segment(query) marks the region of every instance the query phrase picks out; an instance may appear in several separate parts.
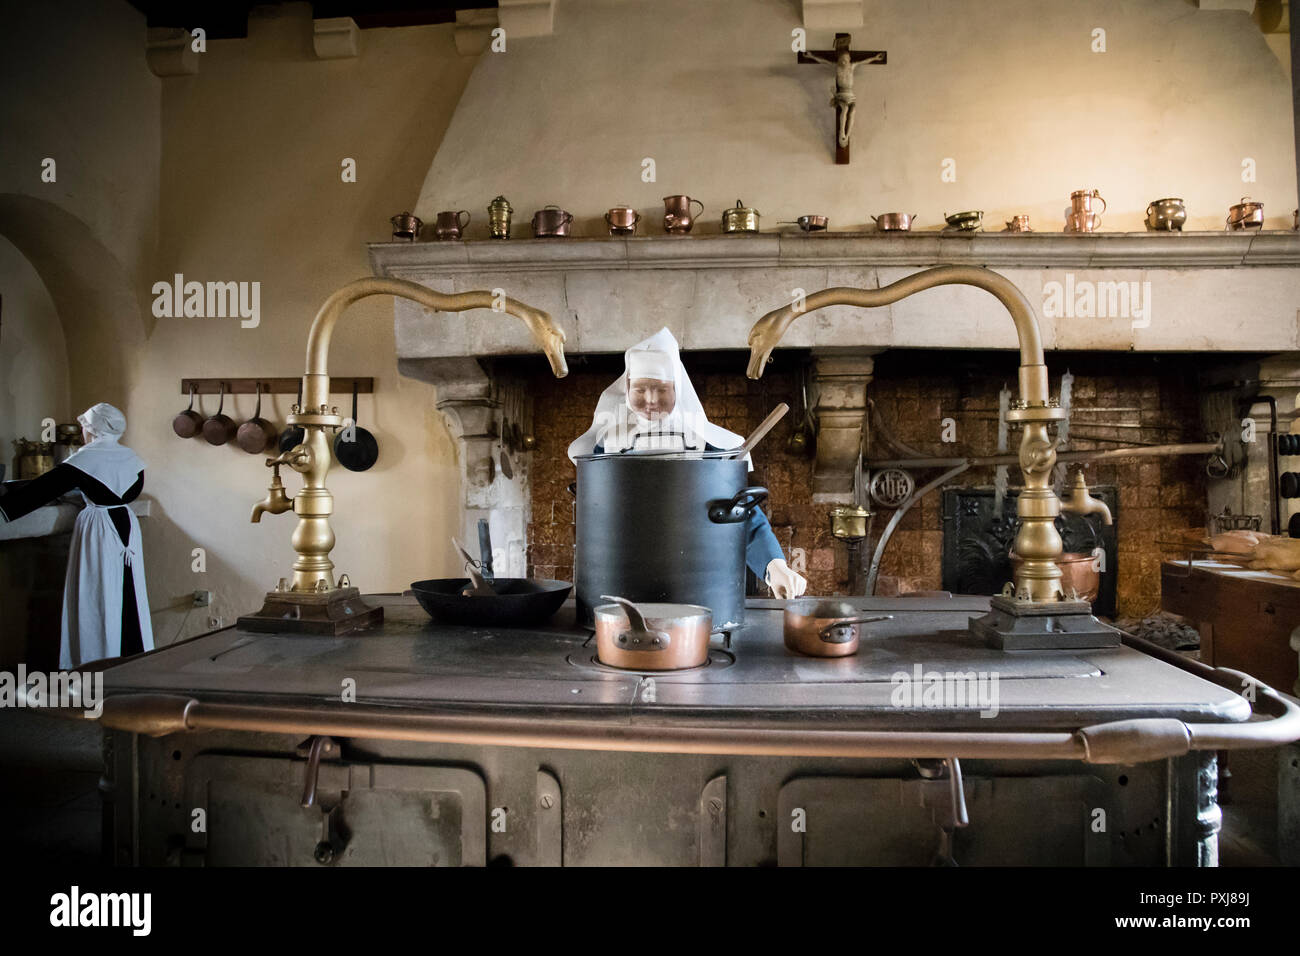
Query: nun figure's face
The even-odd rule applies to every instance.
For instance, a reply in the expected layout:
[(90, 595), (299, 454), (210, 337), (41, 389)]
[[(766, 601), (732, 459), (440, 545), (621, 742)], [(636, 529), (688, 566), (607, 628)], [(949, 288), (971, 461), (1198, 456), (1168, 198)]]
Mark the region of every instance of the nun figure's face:
[(675, 386), (673, 382), (650, 378), (638, 378), (629, 380), (628, 395), (628, 405), (640, 417), (653, 421), (658, 421), (672, 412), (676, 404)]

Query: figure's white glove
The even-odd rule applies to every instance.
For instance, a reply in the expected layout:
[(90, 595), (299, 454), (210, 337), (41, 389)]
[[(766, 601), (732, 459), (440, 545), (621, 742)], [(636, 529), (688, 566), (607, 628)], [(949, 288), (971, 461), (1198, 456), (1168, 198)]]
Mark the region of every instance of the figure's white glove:
[(790, 568), (784, 559), (773, 559), (767, 566), (765, 573), (765, 582), (771, 589), (775, 597), (779, 599), (790, 599), (799, 597), (806, 591), (807, 583), (805, 578)]

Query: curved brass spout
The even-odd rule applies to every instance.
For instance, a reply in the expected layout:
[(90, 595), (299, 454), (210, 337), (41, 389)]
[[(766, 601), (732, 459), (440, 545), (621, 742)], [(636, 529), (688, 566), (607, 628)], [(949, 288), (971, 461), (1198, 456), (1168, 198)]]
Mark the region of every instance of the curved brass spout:
[(548, 359), (555, 377), (565, 377), (568, 371), (564, 353), (565, 334), (545, 311), (536, 309), (509, 297), (497, 297), (487, 291), (474, 291), (455, 294), (441, 293), (407, 280), (375, 277), (365, 277), (346, 284), (326, 299), (315, 318), (308, 336), (303, 403), (304, 410), (323, 410), (329, 399), (329, 383), (326, 368), (332, 331), (342, 312), (356, 301), (372, 295), (387, 294), (409, 299), (427, 307), (441, 311), (463, 311), (476, 308), (488, 308), (509, 313), (524, 321)]
[(759, 379), (774, 349), (796, 317), (830, 305), (883, 306), (924, 290), (943, 285), (960, 284), (973, 286), (991, 293), (1006, 307), (1015, 325), (1020, 345), (1019, 401), (1007, 416), (1025, 425), (1018, 456), (1026, 484), (1018, 500), (1020, 523), (1014, 550), (1025, 559), (1015, 579), (1015, 600), (1034, 603), (1064, 600), (1060, 570), (1056, 563), (1062, 552), (1062, 543), (1053, 523), (1060, 510), (1060, 502), (1050, 486), (1050, 476), (1056, 461), (1056, 442), (1048, 436), (1048, 423), (1067, 417), (1048, 395), (1048, 378), (1038, 321), (1026, 297), (1012, 282), (997, 273), (973, 266), (941, 266), (919, 272), (880, 289), (830, 288), (809, 295), (801, 302), (790, 303), (766, 314), (755, 323), (748, 337), (751, 353), (747, 374), (750, 379)]
[[(366, 277), (346, 284), (327, 298), (315, 317), (308, 338), (302, 404), (294, 407), (286, 422), (304, 428), (303, 441), (281, 457), (265, 461), (277, 471), (267, 499), (254, 508), (252, 519), (256, 523), (263, 513), (287, 512), (289, 500), (299, 521), (291, 540), (296, 554), (290, 594), (333, 592), (336, 587), (329, 555), (336, 540), (328, 520), (333, 511), (333, 497), (324, 484), (333, 459), (328, 431), (341, 427), (344, 420), (329, 403), (328, 353), (333, 329), (344, 309), (364, 297), (383, 294), (399, 296), (440, 311), (462, 311), (475, 308), (490, 308), (512, 314), (525, 322), (548, 358), (556, 377), (568, 375), (564, 352), (565, 335), (547, 313), (507, 297), (497, 297), (485, 290), (446, 295), (405, 279)], [(277, 472), (282, 463), (303, 475), (303, 490), (287, 500)]]

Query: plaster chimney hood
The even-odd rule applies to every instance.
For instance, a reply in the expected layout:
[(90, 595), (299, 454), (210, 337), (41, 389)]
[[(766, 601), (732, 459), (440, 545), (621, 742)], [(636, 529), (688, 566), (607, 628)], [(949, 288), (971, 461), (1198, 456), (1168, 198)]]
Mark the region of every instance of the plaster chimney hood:
[[(615, 353), (667, 326), (686, 350), (735, 350), (737, 375), (744, 375), (750, 328), (758, 317), (805, 292), (835, 286), (878, 288), (930, 265), (959, 264), (991, 267), (1020, 287), (1038, 314), (1046, 350), (1176, 351), (1274, 353), (1300, 350), (1300, 233), (1269, 231), (1257, 233), (1098, 234), (780, 234), (374, 243), (368, 249), (375, 274), (409, 279), (445, 293), (490, 289), (548, 311), (565, 333), (568, 356)], [(823, 501), (847, 498), (875, 355), (890, 348), (1017, 348), (1016, 334), (996, 299), (966, 286), (937, 288), (878, 309), (829, 307), (793, 327), (781, 347), (810, 350), (813, 360), (813, 412), (819, 423), (819, 454), (813, 490)], [(518, 556), (509, 573), (522, 573), (528, 510), (527, 473), (510, 483), (488, 471), (496, 409), (493, 384), (481, 360), (536, 352), (525, 328), (488, 309), (439, 316), (435, 323), (414, 301), (394, 300), (398, 367), (401, 373), (438, 386), (438, 403), (460, 445), (467, 535), (478, 517), (493, 514), (493, 534)]]

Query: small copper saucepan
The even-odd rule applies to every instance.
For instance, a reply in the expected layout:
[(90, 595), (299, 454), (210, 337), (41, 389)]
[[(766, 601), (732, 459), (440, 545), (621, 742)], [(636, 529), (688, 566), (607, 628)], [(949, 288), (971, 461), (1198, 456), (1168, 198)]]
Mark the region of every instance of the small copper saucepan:
[(892, 615), (863, 616), (847, 602), (812, 598), (790, 601), (784, 612), (784, 642), (787, 648), (798, 653), (815, 657), (844, 657), (856, 653), (859, 647), (862, 624), (892, 619)]
[(881, 232), (894, 231), (910, 231), (911, 226), (916, 218), (916, 214), (890, 213), (885, 213), (878, 217), (874, 216), (870, 217), (876, 222), (877, 230)]
[(209, 444), (220, 446), (227, 443), (235, 437), (237, 430), (237, 423), (223, 411), (224, 405), (225, 383), (220, 384), (220, 398), (218, 412), (203, 422), (202, 431), (203, 436)]
[(195, 384), (190, 383), (190, 400), (189, 407), (175, 416), (173, 420), (173, 430), (178, 437), (185, 438), (191, 438), (200, 433), (203, 427), (203, 418), (200, 413), (194, 410), (194, 404), (196, 392)]
[(621, 597), (601, 594), (601, 600), (614, 602), (593, 607), (598, 660), (605, 665), (633, 670), (662, 671), (699, 667), (707, 663), (712, 625), (712, 611), (707, 607), (686, 604), (642, 603), (635, 605)]

